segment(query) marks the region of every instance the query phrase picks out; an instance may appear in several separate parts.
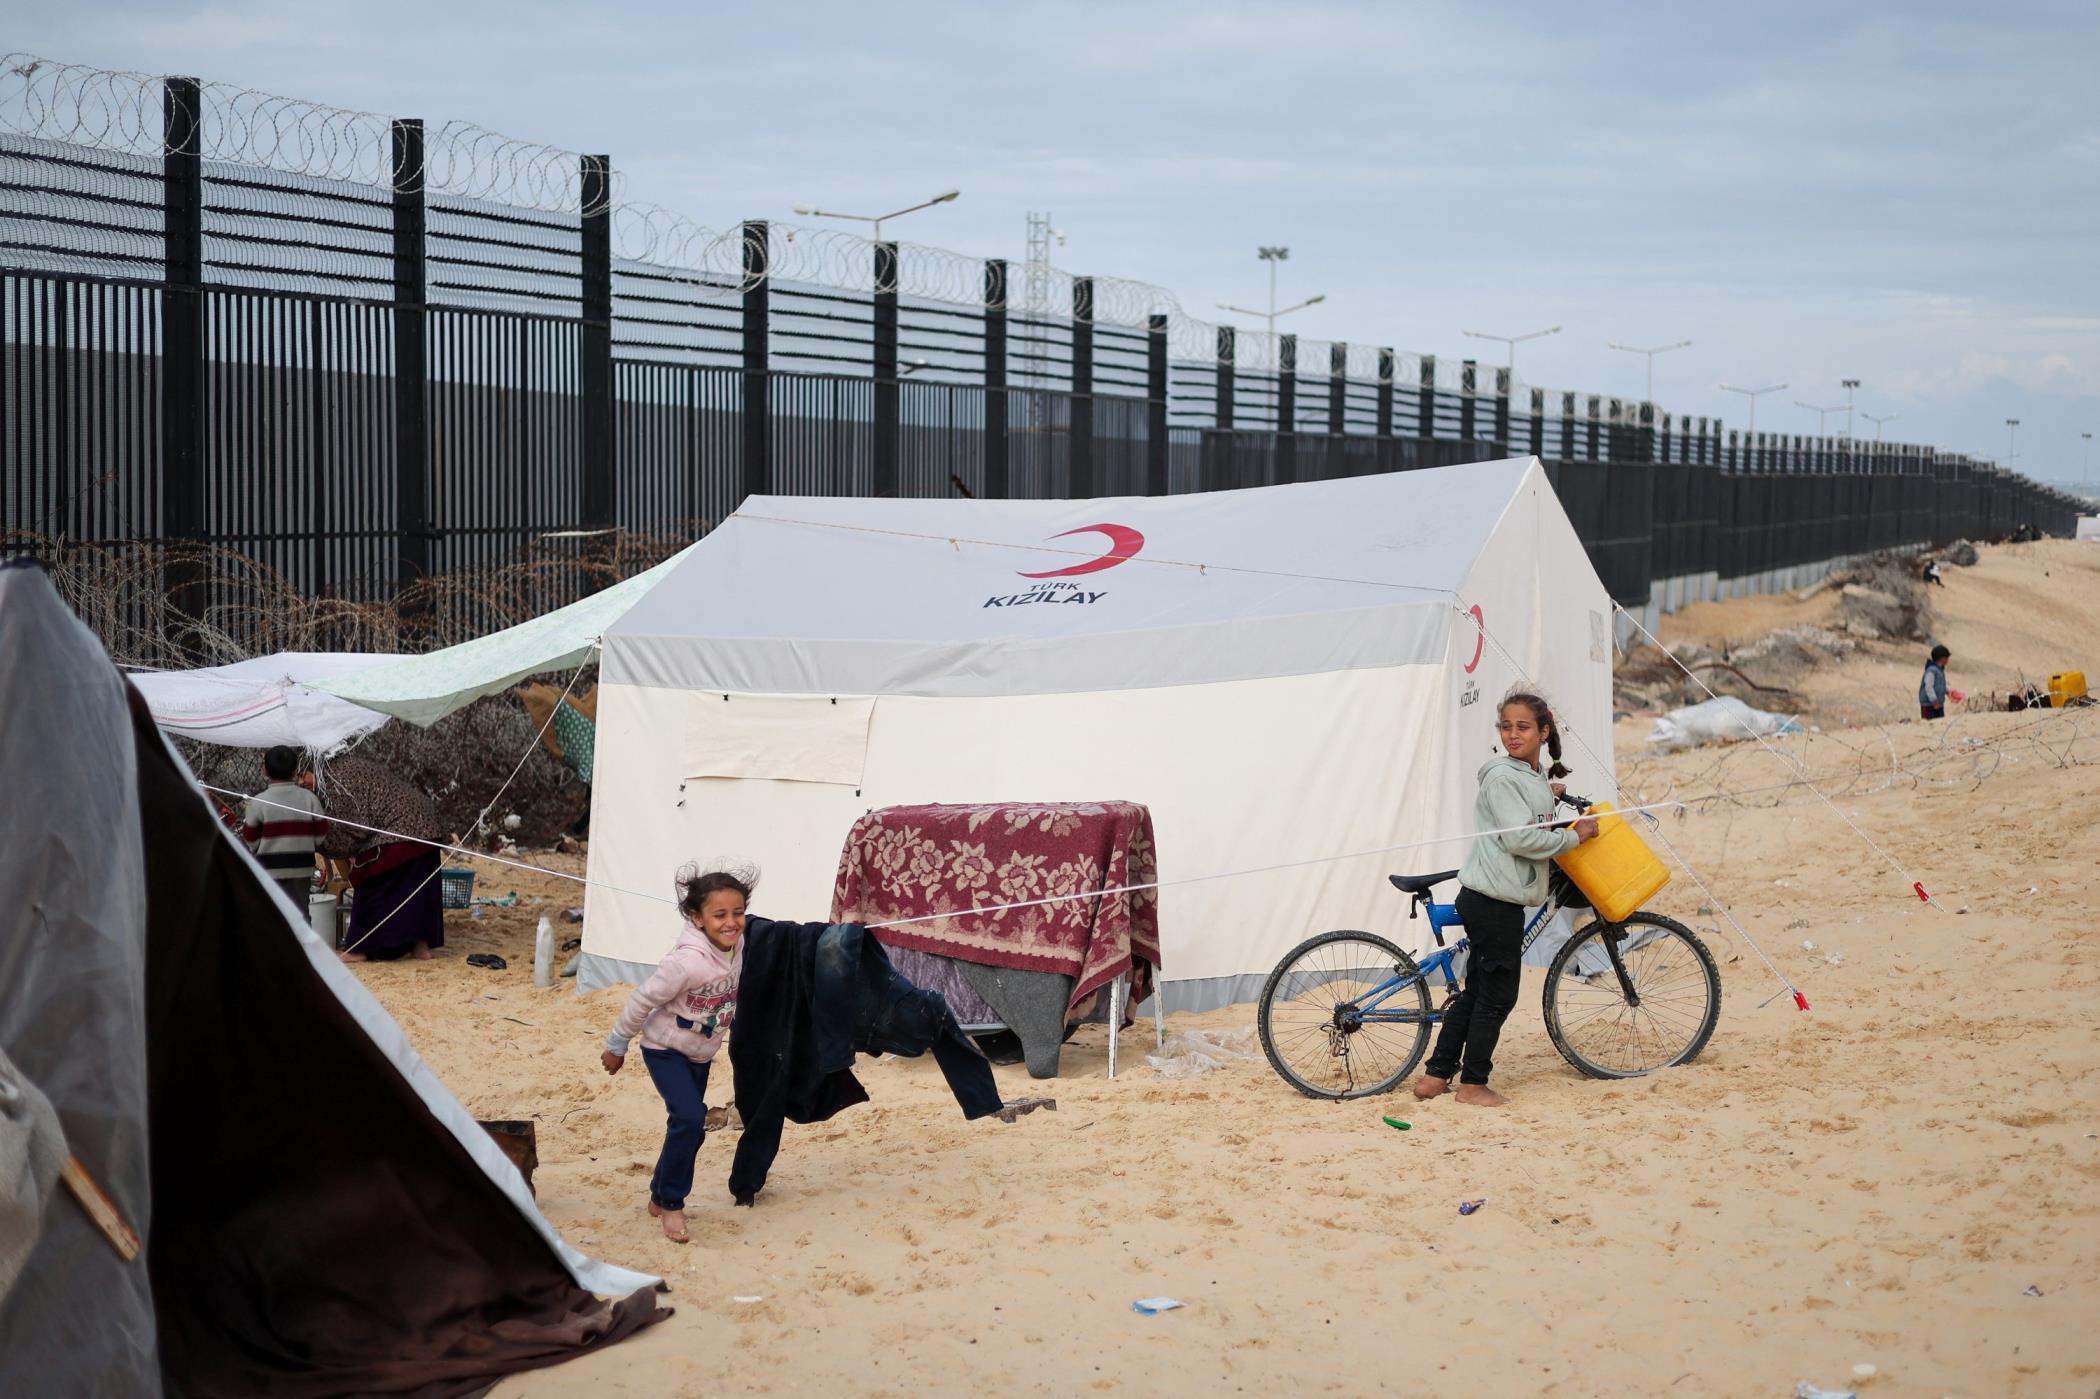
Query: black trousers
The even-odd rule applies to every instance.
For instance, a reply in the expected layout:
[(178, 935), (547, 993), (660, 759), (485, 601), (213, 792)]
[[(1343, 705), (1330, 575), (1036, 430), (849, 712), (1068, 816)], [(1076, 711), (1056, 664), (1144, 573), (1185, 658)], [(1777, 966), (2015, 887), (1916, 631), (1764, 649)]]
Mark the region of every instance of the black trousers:
[(1455, 1076), (1464, 1084), (1486, 1085), (1493, 1067), (1493, 1055), (1504, 1023), (1516, 1004), (1519, 990), (1524, 909), (1462, 887), (1454, 902), (1471, 946), (1462, 989), (1445, 1012), (1439, 1036), (1426, 1068), (1428, 1075), (1448, 1080)]

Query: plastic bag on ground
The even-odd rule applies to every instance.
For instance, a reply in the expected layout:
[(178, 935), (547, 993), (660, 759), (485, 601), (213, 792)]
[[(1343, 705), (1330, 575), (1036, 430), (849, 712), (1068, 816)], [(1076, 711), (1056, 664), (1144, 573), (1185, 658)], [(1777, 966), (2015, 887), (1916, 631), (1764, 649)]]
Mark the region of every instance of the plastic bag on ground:
[(1723, 696), (1667, 713), (1657, 719), (1646, 742), (1670, 752), (1715, 741), (1765, 737), (1802, 731), (1799, 723), (1790, 717), (1759, 710), (1732, 696)]
[(1170, 1036), (1162, 1053), (1146, 1056), (1146, 1063), (1163, 1078), (1178, 1079), (1198, 1076), (1237, 1062), (1251, 1061), (1259, 1055), (1254, 1026), (1237, 1029), (1198, 1029)]

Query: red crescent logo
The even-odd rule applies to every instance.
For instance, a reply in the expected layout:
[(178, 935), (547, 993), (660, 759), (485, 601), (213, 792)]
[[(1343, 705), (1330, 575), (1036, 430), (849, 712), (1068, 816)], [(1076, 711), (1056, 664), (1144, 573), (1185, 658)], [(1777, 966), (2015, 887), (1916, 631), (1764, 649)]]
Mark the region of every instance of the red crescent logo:
[(1475, 620), (1478, 631), (1474, 656), (1464, 667), (1464, 672), (1468, 674), (1473, 673), (1480, 661), (1484, 650), (1484, 617), (1481, 607), (1476, 604), (1469, 609), (1469, 615)]
[(1122, 525), (1104, 523), (1066, 531), (1050, 537), (1054, 539), (1091, 532), (1103, 535), (1110, 541), (1110, 549), (1101, 556), (1074, 565), (1043, 572), (1021, 572), (1018, 576), (1031, 579), (1046, 579), (1070, 577), (1096, 573), (1115, 566), (1138, 554), (1145, 544), (1144, 536), (1136, 530)]

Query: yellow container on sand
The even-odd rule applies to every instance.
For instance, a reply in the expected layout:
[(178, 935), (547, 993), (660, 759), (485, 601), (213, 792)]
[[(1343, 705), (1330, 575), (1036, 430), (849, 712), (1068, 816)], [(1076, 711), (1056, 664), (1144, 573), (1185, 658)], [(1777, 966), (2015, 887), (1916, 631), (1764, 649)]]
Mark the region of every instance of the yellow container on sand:
[(1556, 863), (1582, 891), (1602, 920), (1618, 923), (1635, 912), (1667, 884), (1670, 873), (1633, 828), (1606, 803), (1598, 803), (1588, 808), (1585, 814), (1599, 818), (1599, 836), (1556, 858)]
[(2053, 674), (2047, 679), (2051, 707), (2060, 708), (2087, 697), (2086, 678), (2082, 670)]

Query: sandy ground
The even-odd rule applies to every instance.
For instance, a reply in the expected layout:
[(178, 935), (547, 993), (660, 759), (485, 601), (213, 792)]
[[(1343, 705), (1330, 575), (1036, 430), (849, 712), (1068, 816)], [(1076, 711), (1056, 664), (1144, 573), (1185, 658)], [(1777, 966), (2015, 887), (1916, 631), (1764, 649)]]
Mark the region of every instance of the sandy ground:
[[(2060, 540), (1985, 547), (1976, 567), (1943, 566), (1945, 587), (1928, 589), (1938, 637), (1953, 653), (1948, 669), (1950, 687), (1981, 698), (1996, 690), (2001, 696), (2024, 680), (2043, 685), (2052, 672), (2081, 669), (2100, 687), (2100, 545)], [(1874, 641), (1842, 665), (1820, 670), (1797, 686), (1805, 707), (1819, 719), (1856, 724), (1916, 716), (1915, 696), (1929, 643)], [(1833, 626), (1839, 613), (1836, 589), (1804, 599), (1794, 593), (1695, 605), (1664, 618), (1657, 635), (1667, 646), (1690, 640), (1714, 647), (1739, 646), (1778, 629), (1794, 625)]]
[[(1298, 1098), (1259, 1060), (1175, 1083), (1133, 1059), (1109, 1082), (1103, 1030), (1082, 1030), (1054, 1087), (1061, 1109), (1010, 1125), (963, 1123), (930, 1060), (864, 1063), (872, 1104), (789, 1136), (759, 1209), (732, 1210), (723, 1186), (732, 1142), (712, 1139), (701, 1154), (689, 1247), (664, 1243), (642, 1211), (662, 1110), (640, 1066), (608, 1080), (595, 1057), (621, 996), (530, 988), (532, 921), (578, 900), (554, 877), (485, 871), (482, 892), (522, 891), (518, 908), (455, 922), (438, 961), (359, 970), (478, 1117), (538, 1119), (540, 1204), (570, 1238), (597, 1255), (665, 1275), (677, 1316), (623, 1346), (499, 1386), (497, 1395), (1272, 1393), (1791, 1395), (1798, 1380), (1850, 1389), (1855, 1364), (1877, 1366), (1862, 1395), (2088, 1395), (2100, 1389), (2100, 968), (2090, 924), (2100, 893), (2100, 708), (2055, 715), (1979, 715), (1797, 736), (1786, 751), (1837, 798), (1835, 811), (1793, 781), (1788, 762), (1751, 748), (1625, 762), (1630, 791), (1707, 800), (1662, 827), (1712, 892), (1681, 875), (1654, 903), (1699, 928), (1722, 963), (1726, 998), (1719, 1032), (1697, 1063), (1631, 1083), (1585, 1081), (1557, 1057), (1540, 1028), (1535, 971), (1505, 1035), (1495, 1081), (1515, 1102), (1501, 1113), (1394, 1097), (1339, 1105)], [(1943, 613), (1958, 685), (2075, 662), (2100, 675), (2100, 552), (2024, 545), (1950, 574)], [(1915, 648), (1889, 648), (1816, 681), (1905, 710)], [(1786, 602), (1755, 601), (1685, 619), (1738, 640), (1792, 620)], [(1758, 958), (1753, 938), (1812, 1000), (1801, 1014)], [(1170, 1027), (1251, 1025), (1246, 1006), (1170, 1021)], [(1159, 1293), (1188, 1305), (1147, 1318), (1129, 1303)], [(1365, 924), (1404, 935), (1399, 899)], [(465, 967), (476, 949), (510, 957), (502, 973)], [(1019, 1067), (998, 1071), (1011, 1097), (1033, 1086)], [(1630, 759), (1639, 745), (1629, 720), (1614, 736)]]

